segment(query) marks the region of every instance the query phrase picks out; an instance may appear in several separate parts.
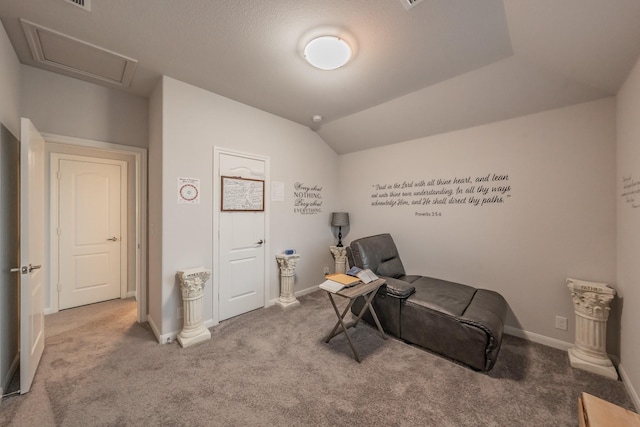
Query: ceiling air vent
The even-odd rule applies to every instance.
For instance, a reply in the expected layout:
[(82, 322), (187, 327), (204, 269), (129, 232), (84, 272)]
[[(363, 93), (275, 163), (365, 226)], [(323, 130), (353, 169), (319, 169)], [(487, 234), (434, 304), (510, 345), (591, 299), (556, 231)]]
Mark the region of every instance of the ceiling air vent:
[(87, 11), (91, 11), (91, 0), (63, 0), (66, 2), (72, 4), (81, 8)]
[(423, 1), (424, 0), (400, 0), (406, 10), (408, 10), (415, 6)]

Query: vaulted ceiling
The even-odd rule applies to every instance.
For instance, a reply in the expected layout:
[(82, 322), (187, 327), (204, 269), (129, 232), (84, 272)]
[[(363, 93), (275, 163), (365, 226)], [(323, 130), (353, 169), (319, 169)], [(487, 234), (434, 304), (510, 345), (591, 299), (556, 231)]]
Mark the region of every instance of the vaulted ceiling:
[[(313, 128), (337, 153), (345, 153), (473, 126), (615, 95), (640, 55), (640, 0), (424, 0), (407, 9), (405, 0), (91, 0), (89, 12), (65, 0), (0, 0), (0, 17), (21, 62), (94, 82), (88, 75), (78, 75), (48, 63), (36, 62), (27, 42), (29, 24), (52, 31), (48, 46), (59, 47), (54, 60), (105, 68), (105, 73), (118, 74), (120, 69), (83, 55), (94, 46), (132, 59), (131, 80), (121, 85), (103, 79), (96, 82), (147, 97), (160, 75), (166, 75)], [(304, 45), (314, 37), (326, 34), (337, 35), (350, 43), (355, 55), (346, 66), (330, 72), (311, 67), (302, 56)], [(66, 36), (77, 44), (59, 44)], [(321, 123), (312, 122), (312, 115), (322, 115)]]

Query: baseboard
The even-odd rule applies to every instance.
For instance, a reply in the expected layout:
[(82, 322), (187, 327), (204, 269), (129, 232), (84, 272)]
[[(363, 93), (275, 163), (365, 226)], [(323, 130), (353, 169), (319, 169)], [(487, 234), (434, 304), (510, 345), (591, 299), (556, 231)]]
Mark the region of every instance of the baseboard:
[(631, 399), (634, 405), (636, 412), (640, 412), (640, 400), (639, 396), (625, 370), (622, 364), (618, 364), (618, 372), (627, 392)]
[(548, 337), (538, 334), (513, 327), (505, 325), (504, 329), (504, 333), (521, 338), (544, 345), (561, 350), (566, 351), (573, 347), (573, 343), (571, 343)]
[[(319, 288), (317, 284), (313, 286), (293, 293), (296, 297), (297, 298), (314, 292), (318, 290)], [(269, 300), (268, 306), (274, 305), (278, 300), (280, 298), (276, 298)]]
[[(127, 292), (126, 297), (127, 298), (137, 297), (136, 296), (136, 291), (134, 290), (135, 291), (131, 291)], [(137, 301), (137, 298), (136, 299)]]
[(314, 292), (318, 290), (319, 288), (318, 284), (313, 286), (305, 289), (294, 293), (296, 297), (303, 296)]

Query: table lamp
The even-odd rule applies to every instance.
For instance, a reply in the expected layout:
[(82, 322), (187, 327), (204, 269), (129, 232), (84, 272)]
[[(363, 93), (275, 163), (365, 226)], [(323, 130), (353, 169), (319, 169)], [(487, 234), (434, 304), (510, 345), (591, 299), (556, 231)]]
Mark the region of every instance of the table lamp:
[(332, 214), (331, 225), (339, 228), (338, 238), (338, 242), (337, 247), (343, 247), (341, 240), (342, 236), (341, 230), (342, 226), (349, 226), (349, 214), (346, 212), (334, 212)]

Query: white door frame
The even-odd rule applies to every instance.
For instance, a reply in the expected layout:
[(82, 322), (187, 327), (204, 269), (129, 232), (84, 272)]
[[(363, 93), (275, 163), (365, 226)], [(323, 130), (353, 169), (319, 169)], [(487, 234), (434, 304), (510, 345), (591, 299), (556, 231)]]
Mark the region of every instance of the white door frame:
[[(134, 180), (135, 196), (135, 215), (134, 228), (136, 253), (135, 258), (135, 284), (137, 304), (137, 322), (147, 322), (147, 202), (147, 186), (148, 150), (144, 148), (123, 145), (51, 134), (42, 133), (45, 142), (65, 144), (113, 153), (123, 154), (133, 157), (134, 173), (128, 178)], [(55, 231), (55, 227), (50, 227), (51, 236), (50, 242), (51, 246), (55, 240), (52, 235)], [(50, 286), (53, 290), (54, 276), (50, 275)], [(54, 310), (52, 306), (49, 313), (57, 312), (57, 303)], [(53, 291), (50, 298), (53, 300)]]
[[(218, 325), (219, 321), (219, 305), (220, 301), (219, 297), (220, 285), (219, 277), (220, 273), (219, 264), (219, 228), (220, 220), (221, 188), (219, 164), (221, 154), (225, 154), (264, 161), (265, 167), (264, 222), (265, 220), (264, 229), (265, 236), (264, 251), (264, 307), (268, 306), (270, 301), (269, 285), (270, 281), (270, 208), (270, 158), (265, 156), (242, 152), (214, 146), (213, 173), (213, 234), (212, 238), (213, 248), (213, 275), (212, 280), (213, 302), (213, 324), (208, 326)], [(275, 258), (271, 261), (276, 262)]]
[(60, 237), (57, 231), (59, 220), (59, 167), (59, 160), (69, 160), (121, 166), (120, 179), (120, 192), (121, 196), (120, 205), (127, 208), (120, 210), (121, 233), (119, 237), (121, 242), (120, 259), (120, 298), (126, 298), (128, 291), (128, 225), (128, 213), (129, 209), (127, 193), (128, 188), (127, 161), (60, 153), (51, 153), (50, 160), (50, 270), (50, 308), (52, 313), (59, 311), (59, 291), (58, 287), (59, 269), (59, 241)]

